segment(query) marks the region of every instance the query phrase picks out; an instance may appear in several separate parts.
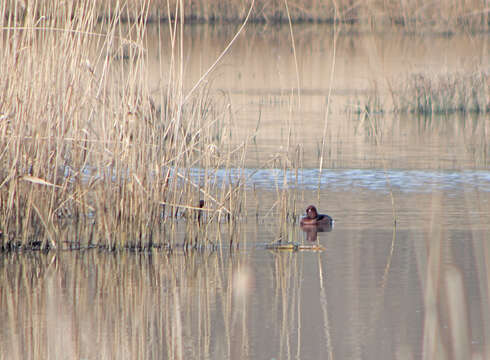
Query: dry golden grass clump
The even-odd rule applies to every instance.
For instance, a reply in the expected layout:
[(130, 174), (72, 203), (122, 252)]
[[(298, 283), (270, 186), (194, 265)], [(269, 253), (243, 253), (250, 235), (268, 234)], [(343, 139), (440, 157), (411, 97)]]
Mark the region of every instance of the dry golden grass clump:
[[(112, 248), (120, 246), (148, 247), (168, 245), (168, 239), (156, 238), (155, 231), (170, 217), (199, 206), (199, 199), (205, 199), (206, 220), (234, 219), (240, 210), (240, 186), (238, 180), (218, 185), (212, 175), (213, 168), (234, 166), (242, 160), (244, 147), (223, 149), (230, 116), (227, 105), (210, 98), (207, 87), (198, 87), (191, 95), (183, 90), (183, 50), (179, 44), (182, 34), (175, 27), (172, 32), (172, 64), (160, 71), (161, 85), (156, 89), (150, 89), (146, 69), (145, 16), (126, 24), (120, 21), (124, 8), (114, 8), (110, 18), (101, 21), (97, 6), (92, 2), (71, 3), (69, 10), (58, 2), (28, 2), (30, 8), (22, 13), (21, 3), (12, 1), (0, 9), (2, 31), (0, 41), (0, 210), (1, 248), (59, 248), (67, 238), (76, 246), (102, 245)], [(209, 170), (199, 182), (190, 175), (193, 168)], [(119, 44), (124, 42), (133, 45), (124, 54)], [(147, 9), (149, 2), (143, 2), (141, 9)]]
[(435, 114), (459, 112), (466, 113), (486, 113), (490, 112), (490, 97), (488, 77), (488, 73), (483, 70), (472, 73), (460, 73), (435, 76), (424, 74), (417, 74), (410, 77), (405, 88), (400, 95), (400, 100), (396, 107), (399, 111), (426, 114)]
[(421, 73), (408, 75), (401, 80), (388, 81), (388, 89), (382, 90), (381, 84), (375, 84), (373, 93), (358, 102), (357, 107), (361, 112), (366, 111), (370, 113), (392, 112), (405, 114), (432, 115), (459, 113), (485, 114), (490, 112), (490, 88), (488, 78), (488, 73), (484, 68), (471, 72), (440, 74)]

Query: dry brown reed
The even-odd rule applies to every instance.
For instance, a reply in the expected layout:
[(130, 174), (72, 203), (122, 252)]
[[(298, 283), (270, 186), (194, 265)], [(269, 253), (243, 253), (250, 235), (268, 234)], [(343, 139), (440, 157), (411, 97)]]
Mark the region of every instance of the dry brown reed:
[[(78, 247), (92, 246), (145, 248), (170, 244), (168, 239), (154, 239), (169, 217), (181, 214), (184, 208), (197, 207), (201, 198), (205, 200), (206, 220), (219, 221), (238, 218), (241, 208), (243, 184), (237, 178), (221, 184), (212, 175), (214, 169), (231, 167), (244, 162), (245, 142), (234, 148), (225, 145), (232, 118), (228, 103), (211, 99), (207, 86), (201, 86), (187, 97), (183, 87), (184, 75), (183, 36), (182, 27), (172, 26), (171, 39), (161, 39), (172, 43), (172, 61), (167, 69), (162, 64), (159, 75), (146, 72), (146, 50), (145, 35), (150, 1), (143, 1), (137, 7), (138, 16), (124, 24), (121, 20), (129, 10), (127, 6), (113, 6), (109, 15), (101, 20), (99, 4), (92, 2), (71, 4), (39, 1), (29, 2), (27, 10), (13, 0), (0, 8), (0, 131), (0, 227), (2, 231), (1, 248), (60, 248), (67, 237)], [(156, 89), (149, 89), (149, 76), (159, 76), (161, 85)], [(193, 179), (192, 171), (196, 168), (204, 169), (204, 180)]]
[[(258, 0), (250, 21), (257, 22), (288, 23), (290, 18), (293, 22), (328, 22), (339, 21), (366, 24), (370, 26), (380, 24), (401, 24), (412, 30), (430, 28), (445, 32), (450, 32), (462, 27), (479, 31), (488, 29), (489, 22), (488, 2), (483, 0), (452, 1), (448, 0), (427, 2), (403, 2), (395, 0), (383, 1), (364, 1), (342, 0), (333, 1), (305, 0)], [(121, 19), (127, 22), (142, 18), (155, 21), (180, 18), (183, 14), (187, 22), (242, 22), (246, 17), (251, 0), (234, 0), (230, 1), (212, 0), (203, 1), (193, 0), (182, 2), (175, 0), (168, 1), (158, 0), (149, 2), (133, 0), (122, 2), (98, 0), (89, 4), (94, 7), (99, 18), (110, 18), (118, 12)], [(31, 2), (15, 0), (8, 0), (5, 7), (19, 18), (23, 18), (25, 14), (35, 12), (42, 14), (46, 8), (56, 7), (59, 14), (74, 16), (78, 6), (71, 3), (63, 3), (53, 0), (42, 2)], [(185, 5), (183, 9), (179, 8), (181, 4)], [(120, 10), (114, 10), (119, 4)]]

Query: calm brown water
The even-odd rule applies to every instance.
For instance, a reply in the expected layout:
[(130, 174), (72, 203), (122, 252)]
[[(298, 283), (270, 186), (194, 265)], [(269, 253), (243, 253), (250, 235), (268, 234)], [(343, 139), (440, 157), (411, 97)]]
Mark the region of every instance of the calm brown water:
[[(386, 116), (378, 118), (380, 133), (373, 135), (371, 124), (344, 110), (355, 104), (356, 97), (368, 93), (373, 80), (419, 71), (463, 71), (488, 62), (488, 35), (416, 36), (395, 32), (362, 34), (354, 30), (339, 36), (333, 84), (329, 76), (332, 65), (332, 29), (321, 25), (295, 28), (301, 97), (294, 96), (297, 79), (287, 28), (250, 28), (211, 76), (213, 92), (230, 103), (233, 117), (227, 124), (235, 146), (258, 129), (246, 160), (248, 182), (246, 216), (232, 234), (241, 247), (231, 252), (227, 246), (231, 234), (226, 224), (209, 232), (211, 240), (224, 245), (216, 250), (139, 253), (90, 250), (76, 252), (4, 254), (0, 256), (0, 359), (127, 359), (150, 358), (181, 359), (457, 359), (490, 358), (490, 246), (490, 197), (489, 142), (490, 117), (484, 116), (418, 118)], [(232, 36), (230, 29), (198, 27), (186, 28), (186, 88), (190, 88)], [(294, 223), (282, 227), (277, 217), (281, 193), (288, 197), (290, 210), (298, 216), (312, 202), (336, 219), (333, 231), (307, 235)], [(307, 244), (314, 235), (325, 249), (321, 252), (269, 251), (263, 246), (281, 236)], [(149, 70), (157, 72), (157, 29), (148, 32)], [(323, 173), (318, 173), (318, 155), (324, 131), (327, 139)], [(332, 84), (332, 107), (324, 130), (326, 97)], [(177, 239), (185, 239), (185, 220), (178, 220), (175, 232)], [(394, 228), (391, 192), (398, 225)], [(219, 179), (230, 175), (217, 173)]]
[[(266, 27), (249, 28), (244, 36), (239, 37), (234, 47), (210, 76), (209, 81), (217, 96), (230, 106), (233, 118), (222, 122), (222, 127), (231, 132), (235, 144), (243, 142), (249, 136), (253, 136), (253, 146), (249, 146), (250, 155), (245, 162), (249, 166), (263, 166), (273, 159), (293, 159), (298, 148), (303, 151), (302, 166), (314, 168), (319, 166), (318, 156), (325, 136), (323, 167), (331, 168), (375, 168), (434, 169), (485, 169), (490, 166), (489, 151), (490, 117), (460, 116), (437, 116), (430, 118), (407, 116), (374, 116), (370, 121), (347, 113), (359, 111), (359, 103), (376, 88), (387, 91), (389, 83), (395, 92), (403, 88), (409, 76), (415, 74), (429, 74), (434, 77), (458, 73), (469, 74), (477, 70), (489, 72), (490, 56), (488, 34), (442, 36), (430, 34), (412, 35), (396, 29), (380, 33), (360, 31), (356, 28), (345, 28), (336, 40), (334, 57), (333, 29), (329, 26), (294, 26), (298, 74), (291, 46), (290, 33), (288, 27), (274, 28)], [(186, 55), (184, 60), (186, 88), (190, 89), (215, 60), (233, 36), (237, 26), (210, 28), (197, 26), (186, 28)], [(149, 68), (157, 74), (160, 66), (158, 47), (149, 47)], [(154, 44), (158, 38), (156, 31), (148, 33)], [(331, 97), (328, 118), (325, 111), (329, 93)], [(156, 96), (159, 84), (155, 80), (154, 87)]]

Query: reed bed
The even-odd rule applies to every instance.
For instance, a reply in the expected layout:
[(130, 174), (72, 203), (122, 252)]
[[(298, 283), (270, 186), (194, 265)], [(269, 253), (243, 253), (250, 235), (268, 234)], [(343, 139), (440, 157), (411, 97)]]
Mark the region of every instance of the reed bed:
[[(207, 85), (199, 86), (191, 93), (184, 91), (182, 28), (173, 27), (170, 39), (161, 39), (172, 43), (171, 63), (167, 68), (162, 63), (159, 75), (146, 73), (145, 33), (149, 2), (142, 2), (139, 7), (140, 17), (125, 24), (121, 20), (127, 7), (113, 7), (110, 17), (102, 21), (97, 3), (77, 3), (77, 7), (67, 9), (57, 2), (34, 2), (28, 3), (31, 8), (22, 14), (22, 22), (17, 21), (22, 10), (18, 2), (7, 2), (0, 10), (1, 27), (0, 48), (0, 212), (1, 248), (60, 248), (68, 237), (76, 247), (92, 246), (145, 248), (155, 246), (169, 246), (169, 240), (160, 237), (156, 244), (155, 233), (171, 218), (186, 215), (188, 222), (218, 222), (233, 220), (240, 216), (242, 183), (236, 178), (220, 184), (213, 175), (213, 169), (240, 167), (246, 147), (245, 141), (234, 148), (226, 144), (232, 118), (228, 103), (210, 97)], [(149, 76), (160, 76), (158, 89), (149, 89)], [(194, 168), (204, 169), (204, 175), (196, 180), (191, 176)]]
[(407, 75), (403, 80), (388, 81), (387, 89), (383, 90), (381, 84), (373, 84), (373, 91), (369, 96), (357, 101), (356, 108), (360, 111), (366, 111), (370, 113), (376, 113), (389, 112), (405, 114), (434, 115), (460, 113), (486, 114), (490, 112), (490, 105), (489, 76), (488, 71), (482, 69), (474, 72), (454, 73), (440, 75), (423, 73)]
[[(478, 31), (487, 30), (489, 25), (488, 3), (483, 0), (416, 2), (402, 2), (394, 0), (384, 1), (364, 1), (342, 0), (335, 1), (303, 0), (256, 0), (250, 21), (255, 22), (280, 23), (296, 22), (331, 22), (335, 21), (373, 25), (397, 24), (405, 26), (410, 30), (430, 28), (448, 33), (462, 27)], [(126, 21), (132, 21), (143, 17), (151, 21), (172, 20), (184, 16), (186, 22), (242, 22), (246, 17), (252, 0), (234, 0), (230, 1), (210, 0), (205, 1), (193, 0), (181, 2), (177, 0), (166, 1), (158, 0), (149, 2), (138, 0), (130, 0), (123, 2), (98, 0), (90, 4), (96, 8), (97, 18), (111, 18), (117, 6), (121, 6), (120, 17)], [(75, 14), (78, 6), (71, 3), (62, 3), (52, 0), (44, 2), (31, 2), (15, 0), (8, 0), (6, 7), (20, 18), (33, 11), (40, 13), (46, 8), (54, 6), (63, 14)], [(182, 3), (183, 9), (179, 8)]]

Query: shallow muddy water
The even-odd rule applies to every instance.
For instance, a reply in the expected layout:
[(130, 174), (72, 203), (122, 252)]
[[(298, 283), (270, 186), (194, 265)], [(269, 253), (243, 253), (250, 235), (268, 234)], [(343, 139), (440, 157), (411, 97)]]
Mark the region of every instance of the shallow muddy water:
[[(0, 359), (125, 359), (148, 358), (183, 359), (460, 359), (490, 357), (490, 238), (490, 191), (489, 150), (490, 118), (486, 115), (459, 115), (428, 117), (380, 115), (370, 120), (356, 114), (356, 98), (370, 93), (372, 82), (419, 71), (463, 71), (488, 62), (488, 35), (423, 36), (396, 32), (366, 34), (352, 29), (338, 36), (333, 80), (331, 80), (333, 29), (324, 25), (295, 27), (298, 79), (287, 28), (250, 27), (210, 76), (213, 95), (231, 104), (232, 119), (224, 125), (232, 134), (232, 146), (250, 137), (245, 169), (218, 170), (214, 178), (221, 182), (239, 175), (247, 178), (245, 216), (232, 230), (226, 223), (209, 231), (210, 240), (220, 246), (193, 251), (111, 252), (96, 250), (0, 254)], [(191, 88), (234, 34), (227, 28), (194, 26), (186, 29), (186, 88)], [(328, 232), (304, 232), (296, 223), (280, 224), (281, 197), (297, 219), (309, 203), (335, 218), (334, 228)], [(272, 251), (264, 246), (280, 239), (308, 244), (318, 241), (324, 251)], [(159, 71), (157, 28), (148, 30), (149, 71)], [(185, 219), (178, 219), (170, 230), (180, 243), (187, 236)], [(325, 139), (323, 170), (318, 171), (323, 135)], [(332, 84), (331, 112), (326, 116), (326, 102)], [(203, 175), (201, 169), (191, 169), (194, 180)], [(232, 236), (239, 248), (227, 246)]]

